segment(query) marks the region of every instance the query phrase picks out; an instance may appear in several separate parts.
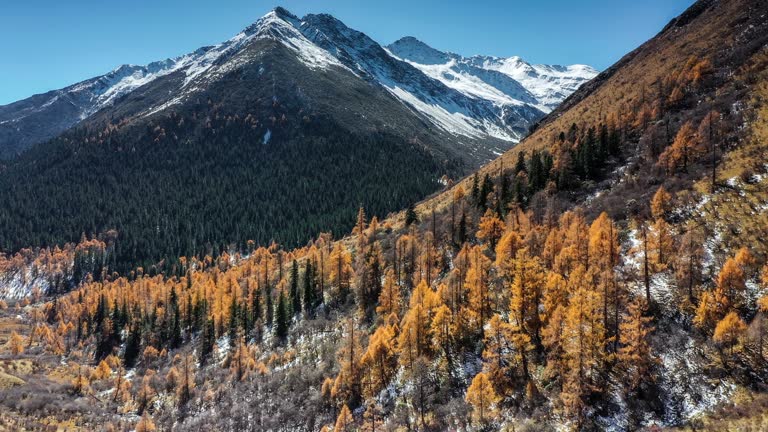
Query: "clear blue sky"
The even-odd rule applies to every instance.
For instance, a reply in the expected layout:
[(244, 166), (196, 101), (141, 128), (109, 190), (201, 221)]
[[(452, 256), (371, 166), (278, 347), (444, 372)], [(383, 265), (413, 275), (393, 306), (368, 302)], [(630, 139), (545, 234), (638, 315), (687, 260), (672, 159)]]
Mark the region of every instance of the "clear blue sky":
[(691, 4), (693, 0), (425, 0), (205, 0), (140, 0), (124, 1), (102, 0), (10, 0), (5, 2), (0, 13), (0, 105), (71, 84), (106, 72), (123, 63), (141, 64), (183, 54), (202, 46), (215, 44), (229, 38), (279, 4), (299, 16), (309, 13), (329, 12), (351, 27), (363, 31), (380, 43), (387, 44), (403, 36), (414, 36), (437, 48), (466, 55), (481, 54), (500, 56), (518, 55), (530, 62), (560, 64), (585, 63), (603, 70), (627, 52), (654, 35), (671, 19)]

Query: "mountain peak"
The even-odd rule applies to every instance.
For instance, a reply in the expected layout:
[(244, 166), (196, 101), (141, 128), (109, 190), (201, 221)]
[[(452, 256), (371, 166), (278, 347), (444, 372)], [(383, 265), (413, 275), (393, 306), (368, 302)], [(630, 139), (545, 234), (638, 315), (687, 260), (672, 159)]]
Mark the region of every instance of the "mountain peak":
[(286, 9), (281, 6), (278, 6), (273, 9), (270, 13), (275, 15), (281, 18), (298, 19), (298, 17)]
[(438, 50), (430, 46), (413, 36), (408, 36), (401, 38), (386, 47), (394, 54), (403, 59), (426, 65), (442, 64), (447, 63), (451, 56), (447, 53)]

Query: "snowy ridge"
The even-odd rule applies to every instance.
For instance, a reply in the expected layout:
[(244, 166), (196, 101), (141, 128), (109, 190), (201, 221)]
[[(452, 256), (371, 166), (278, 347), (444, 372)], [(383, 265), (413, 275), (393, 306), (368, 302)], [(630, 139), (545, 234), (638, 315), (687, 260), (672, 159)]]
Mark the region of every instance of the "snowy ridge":
[[(510, 119), (505, 116), (508, 111), (489, 100), (459, 91), (432, 77), (405, 61), (397, 57), (363, 33), (350, 28), (329, 14), (306, 15), (301, 21), (289, 17), (286, 21), (297, 27), (307, 39), (334, 57), (348, 69), (374, 84), (381, 86), (417, 113), (441, 129), (455, 135), (476, 139), (493, 138), (513, 143), (519, 140), (533, 121), (543, 115), (542, 111), (531, 105), (516, 103), (519, 107), (527, 111), (522, 126), (519, 122), (521, 115)], [(499, 148), (497, 154), (505, 149)]]
[[(577, 65), (566, 67), (528, 64), (517, 58), (474, 57), (468, 58), (436, 50), (413, 38), (404, 38), (385, 48), (363, 33), (350, 28), (332, 16), (325, 14), (312, 14), (299, 18), (279, 6), (230, 39), (214, 46), (204, 47), (188, 54), (144, 65), (123, 65), (102, 76), (20, 102), (15, 106), (0, 107), (0, 124), (21, 122), (24, 118), (37, 119), (47, 114), (56, 119), (66, 118), (61, 125), (52, 126), (51, 135), (61, 131), (118, 102), (122, 97), (161, 78), (172, 76), (169, 94), (139, 113), (140, 117), (150, 116), (181, 103), (229, 73), (255, 60), (253, 50), (246, 49), (252, 41), (268, 39), (276, 41), (291, 50), (305, 66), (326, 74), (340, 68), (384, 89), (402, 102), (413, 112), (438, 128), (455, 136), (477, 141), (491, 138), (499, 142), (492, 151), (499, 154), (521, 139), (531, 126), (597, 72), (592, 67)], [(42, 120), (27, 120), (27, 129)]]
[(405, 37), (386, 47), (393, 55), (406, 61), (429, 76), (467, 95), (490, 100), (497, 104), (532, 104), (547, 114), (558, 105), (581, 85), (596, 76), (598, 72), (592, 67), (584, 65), (561, 66), (557, 65), (536, 65), (530, 64), (517, 57), (504, 58), (484, 56), (463, 57), (457, 54), (439, 51), (412, 37)]

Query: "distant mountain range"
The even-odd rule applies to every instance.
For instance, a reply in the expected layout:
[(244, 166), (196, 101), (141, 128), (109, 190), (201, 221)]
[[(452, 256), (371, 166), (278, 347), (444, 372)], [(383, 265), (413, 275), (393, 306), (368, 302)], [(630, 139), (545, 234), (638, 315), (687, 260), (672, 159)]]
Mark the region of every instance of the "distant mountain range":
[[(384, 48), (364, 34), (348, 27), (330, 15), (308, 15), (301, 19), (278, 7), (229, 40), (218, 45), (200, 48), (192, 53), (142, 66), (124, 65), (104, 75), (0, 107), (0, 158), (8, 158), (36, 144), (56, 136), (65, 130), (92, 118), (100, 111), (118, 111), (124, 97), (141, 89), (146, 102), (131, 113), (134, 117), (144, 118), (182, 104), (249, 61), (248, 47), (254, 40), (273, 39), (290, 49), (303, 64), (314, 70), (344, 70), (389, 93), (430, 125), (448, 133), (460, 144), (456, 150), (462, 158), (476, 164), (490, 159), (519, 140), (533, 123), (554, 108), (581, 85), (598, 74), (592, 67), (581, 65), (566, 66), (530, 65), (518, 57), (504, 58), (477, 56), (467, 58), (439, 51), (412, 37), (406, 37)], [(150, 83), (159, 93), (149, 94)]]

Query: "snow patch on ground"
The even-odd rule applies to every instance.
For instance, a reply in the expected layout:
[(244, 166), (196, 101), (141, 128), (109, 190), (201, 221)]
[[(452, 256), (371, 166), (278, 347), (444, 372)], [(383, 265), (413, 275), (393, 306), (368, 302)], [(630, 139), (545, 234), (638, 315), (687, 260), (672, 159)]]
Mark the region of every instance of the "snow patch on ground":
[(31, 296), (35, 288), (38, 288), (43, 295), (50, 289), (50, 281), (44, 274), (43, 270), (33, 265), (19, 270), (0, 274), (0, 299), (11, 300), (19, 300)]

